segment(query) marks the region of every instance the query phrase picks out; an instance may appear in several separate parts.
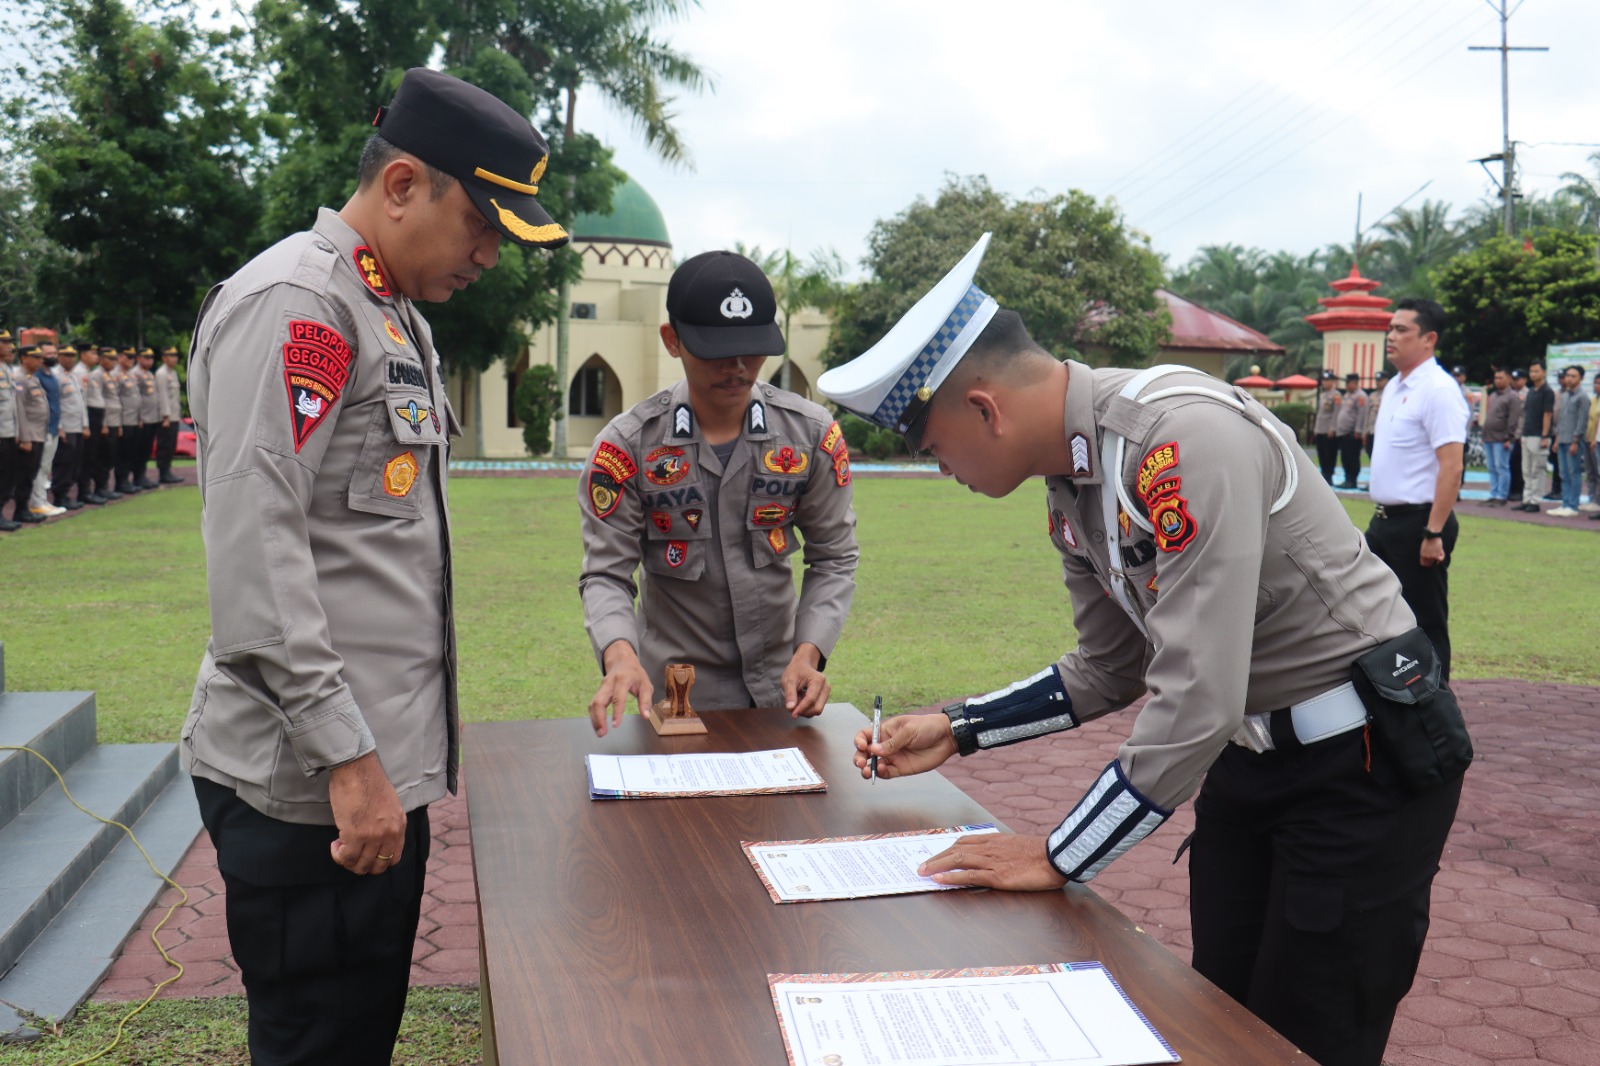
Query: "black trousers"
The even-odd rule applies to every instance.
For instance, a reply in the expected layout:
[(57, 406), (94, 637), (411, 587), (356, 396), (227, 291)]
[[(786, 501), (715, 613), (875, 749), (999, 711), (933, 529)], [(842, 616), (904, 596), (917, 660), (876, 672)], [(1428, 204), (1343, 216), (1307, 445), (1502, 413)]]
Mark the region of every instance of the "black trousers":
[(166, 427), (155, 426), (156, 452), (156, 463), (159, 475), (164, 476), (170, 475), (179, 433), (179, 421), (173, 418)]
[(13, 480), (10, 489), (14, 504), (12, 515), (13, 519), (28, 514), (30, 498), (34, 481), (39, 471), (43, 455), (44, 443), (35, 441), (29, 450), (23, 452), (18, 445), (17, 460), (13, 473)]
[(1339, 438), (1331, 434), (1320, 434), (1315, 436), (1316, 447), (1320, 468), (1325, 481), (1332, 483), (1337, 463)]
[(403, 1015), (431, 840), (426, 806), (409, 813), (403, 854), (397, 863), (382, 874), (357, 877), (332, 862), (328, 845), (339, 836), (335, 827), (286, 823), (257, 812), (230, 789), (197, 777), (194, 784), (204, 824), (216, 848), (225, 887), (225, 912), (231, 948), (247, 991), (249, 1047), (253, 1066), (388, 1066)]
[(104, 423), (104, 407), (87, 407), (90, 436), (84, 440), (78, 479), (78, 499), (82, 501), (102, 490), (104, 485), (99, 481), (100, 460), (102, 445), (101, 431)]
[(155, 435), (160, 423), (142, 425), (137, 432), (137, 443), (133, 458), (131, 473), (134, 484), (142, 484), (145, 480), (154, 445)]
[(1339, 448), (1345, 483), (1353, 485), (1357, 483), (1361, 465), (1362, 436), (1355, 434), (1348, 434), (1338, 438)]
[(99, 440), (97, 475), (102, 484), (102, 493), (116, 490), (119, 480), (118, 475), (122, 430), (121, 426), (112, 426)]
[(120, 486), (142, 480), (144, 465), (140, 458), (142, 445), (144, 455), (148, 453), (149, 446), (143, 426), (124, 424), (118, 443), (117, 456), (117, 481)]
[(15, 436), (12, 437), (0, 437), (0, 512), (3, 512), (4, 501), (12, 495), (15, 482), (16, 471), (20, 455)]
[(1442, 539), (1445, 557), (1442, 563), (1424, 568), (1420, 561), (1421, 545), (1430, 510), (1430, 505), (1411, 505), (1397, 510), (1389, 507), (1390, 518), (1383, 518), (1375, 513), (1366, 532), (1368, 547), (1398, 576), (1403, 597), (1439, 655), (1443, 679), (1448, 681), (1451, 673), (1451, 647), (1448, 629), (1448, 568), (1460, 527), (1453, 512), (1444, 524)]
[(1460, 798), (1461, 780), (1416, 797), (1404, 791), (1382, 750), (1371, 750), (1371, 771), (1366, 770), (1366, 730), (1358, 729), (1309, 746), (1259, 754), (1229, 743), (1208, 773), (1195, 805), (1196, 825), (1189, 860), (1195, 968), (1323, 1066), (1379, 1066), (1397, 1006), (1412, 984), (1428, 927), (1430, 886)]
[(64, 502), (77, 484), (80, 465), (82, 460), (84, 440), (81, 434), (64, 434), (61, 437), (52, 463), (51, 480), (51, 493), (57, 506)]

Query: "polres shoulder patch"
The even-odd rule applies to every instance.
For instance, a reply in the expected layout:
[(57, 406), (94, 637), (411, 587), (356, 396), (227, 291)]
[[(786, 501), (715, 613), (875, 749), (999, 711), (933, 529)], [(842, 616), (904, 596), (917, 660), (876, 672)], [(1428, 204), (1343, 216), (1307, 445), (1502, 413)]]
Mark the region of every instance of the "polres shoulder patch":
[(1146, 498), (1152, 485), (1161, 474), (1178, 464), (1178, 446), (1176, 442), (1168, 442), (1152, 449), (1141, 462), (1136, 479), (1136, 492), (1142, 498)]
[(288, 339), (283, 346), (284, 375), (290, 406), (292, 429), (296, 454), (324, 420), (337, 402), (348, 379), (352, 351), (342, 335), (329, 326), (311, 320), (291, 320), (288, 325)]

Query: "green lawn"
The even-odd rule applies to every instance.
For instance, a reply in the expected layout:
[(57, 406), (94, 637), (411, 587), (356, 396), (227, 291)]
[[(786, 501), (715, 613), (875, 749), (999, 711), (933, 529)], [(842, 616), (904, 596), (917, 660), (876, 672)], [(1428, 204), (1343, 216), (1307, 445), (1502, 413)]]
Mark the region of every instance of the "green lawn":
[[(855, 482), (862, 558), (854, 607), (829, 671), (836, 698), (864, 706), (879, 692), (893, 711), (1009, 684), (1057, 657), (1074, 640), (1058, 560), (1046, 537), (1042, 489), (1032, 485), (1004, 501), (988, 501), (943, 480), (865, 478)], [(17, 690), (94, 689), (103, 742), (170, 741), (177, 737), (208, 628), (197, 491), (169, 490), (0, 539), (7, 687)], [(462, 709), (468, 721), (582, 715), (599, 677), (584, 632), (576, 584), (581, 557), (575, 482), (567, 478), (458, 479), (453, 483)], [(1506, 677), (1600, 685), (1591, 621), (1600, 598), (1600, 538), (1586, 529), (1559, 529), (1465, 516), (1452, 568), (1454, 671), (1459, 678)], [(114, 1052), (103, 1061), (153, 1064), (245, 1061), (234, 1049), (242, 1039), (237, 999), (164, 1002), (133, 1024), (139, 1052)], [(475, 994), (428, 992), (414, 999), (415, 1045), (399, 1062), (442, 1065), (477, 1062), (476, 1025)], [(100, 1027), (120, 1014), (110, 1005), (89, 1009), (67, 1027), (67, 1036), (22, 1048), (0, 1048), (0, 1064), (70, 1061), (104, 1043)], [(1371, 504), (1346, 502), (1353, 521), (1364, 528)]]

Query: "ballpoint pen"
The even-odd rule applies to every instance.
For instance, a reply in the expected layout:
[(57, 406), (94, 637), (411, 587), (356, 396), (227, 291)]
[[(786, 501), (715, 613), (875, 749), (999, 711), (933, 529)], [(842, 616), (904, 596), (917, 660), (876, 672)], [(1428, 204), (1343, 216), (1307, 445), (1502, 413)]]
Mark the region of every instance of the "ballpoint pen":
[[(882, 696), (875, 696), (873, 713), (872, 736), (871, 742), (875, 746), (879, 743), (882, 712)], [(877, 778), (877, 767), (878, 759), (876, 755), (871, 755), (869, 759), (869, 766), (871, 781), (875, 785)]]

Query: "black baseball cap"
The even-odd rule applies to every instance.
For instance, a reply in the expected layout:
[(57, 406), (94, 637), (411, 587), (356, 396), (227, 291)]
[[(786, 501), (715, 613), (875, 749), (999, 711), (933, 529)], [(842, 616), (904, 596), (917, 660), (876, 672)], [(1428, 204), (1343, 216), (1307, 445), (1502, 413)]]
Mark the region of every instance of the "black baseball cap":
[(1347, 382), (1360, 380), (1360, 374), (1355, 372), (1350, 372), (1345, 375), (1345, 381)]
[(678, 266), (668, 284), (666, 305), (671, 324), (692, 356), (703, 359), (782, 355), (786, 349), (785, 338), (775, 322), (777, 307), (771, 284), (759, 267), (747, 257), (728, 251), (714, 251), (698, 254)]
[(1464, 366), (1456, 365), (1451, 372), (1453, 376), (1465, 376), (1466, 372)]
[(1330, 369), (1324, 369), (1321, 374), (1321, 377), (1326, 380), (1331, 379), (1336, 379), (1337, 377), (1336, 372)]
[(549, 158), (548, 144), (521, 114), (484, 89), (438, 71), (418, 67), (408, 70), (389, 105), (379, 109), (372, 123), (390, 143), (460, 181), (470, 198), (491, 225), (511, 241), (530, 247), (553, 248), (566, 244), (571, 238), (534, 199)]

